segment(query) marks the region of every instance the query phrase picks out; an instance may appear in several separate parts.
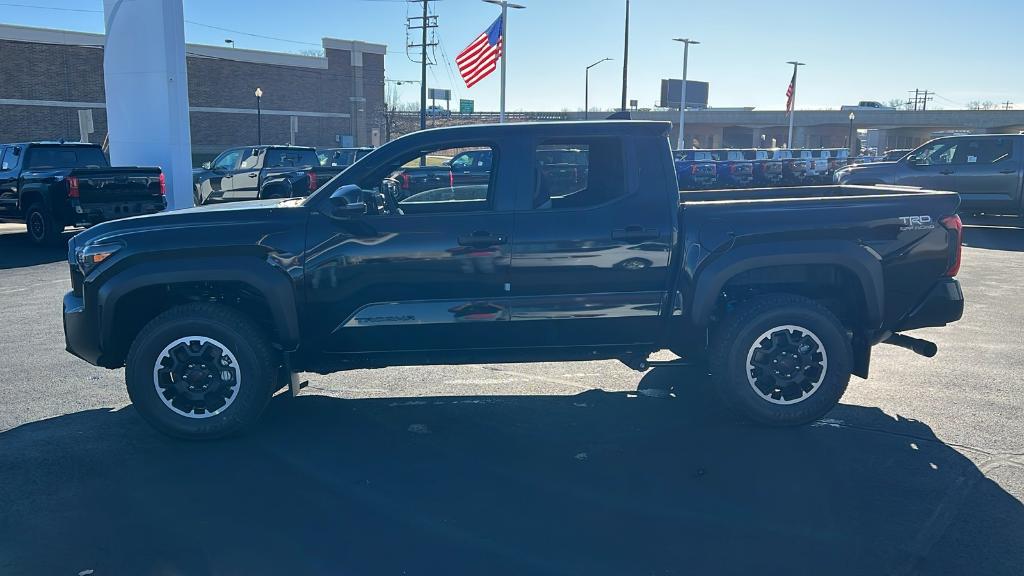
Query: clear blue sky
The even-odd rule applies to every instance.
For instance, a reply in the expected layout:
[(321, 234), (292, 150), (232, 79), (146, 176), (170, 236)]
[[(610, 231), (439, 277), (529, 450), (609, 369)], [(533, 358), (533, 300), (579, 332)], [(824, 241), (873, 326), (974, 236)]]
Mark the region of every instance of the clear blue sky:
[[(681, 77), (682, 46), (670, 39), (684, 35), (703, 42), (691, 48), (689, 78), (711, 82), (711, 106), (755, 106), (760, 109), (782, 109), (790, 73), (786, 60), (798, 59), (807, 63), (800, 73), (797, 108), (824, 108), (864, 100), (904, 99), (913, 88), (930, 89), (939, 95), (931, 106), (954, 109), (971, 100), (1012, 101), (1024, 109), (1024, 77), (1020, 60), (1024, 52), (1024, 34), (1020, 34), (1024, 5), (1014, 0), (899, 2), (875, 0), (793, 3), (739, 1), (632, 0), (629, 93), (642, 107), (655, 105), (661, 77)], [(508, 109), (542, 110), (583, 109), (584, 66), (604, 57), (615, 58), (591, 70), (591, 106), (616, 107), (620, 98), (624, 0), (518, 0), (529, 8), (511, 12), (509, 26)], [(419, 68), (405, 56), (405, 17), (417, 9), (403, 0), (325, 0), (298, 2), (262, 0), (184, 0), (188, 42), (223, 45), (224, 38), (233, 38), (240, 48), (293, 52), (316, 48), (324, 36), (387, 43), (387, 76), (395, 79), (419, 79)], [(457, 53), (496, 18), (498, 7), (475, 0), (440, 0), (434, 4), (443, 49), (428, 79), (434, 87), (453, 88), (453, 97), (475, 98), (478, 110), (497, 110), (498, 72), (468, 91), (460, 82), (452, 61)], [(0, 21), (6, 23), (102, 32), (102, 0), (0, 0)], [(213, 29), (196, 23), (286, 39), (290, 42)], [(417, 87), (403, 86), (402, 99), (416, 100)], [(9, 4), (48, 6), (64, 10), (13, 6)]]

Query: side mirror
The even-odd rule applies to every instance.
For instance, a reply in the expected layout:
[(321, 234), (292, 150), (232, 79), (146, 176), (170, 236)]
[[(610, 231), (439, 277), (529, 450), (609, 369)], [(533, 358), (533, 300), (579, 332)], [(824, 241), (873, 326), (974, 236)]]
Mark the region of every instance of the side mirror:
[(442, 163), (443, 166), (450, 167), (451, 165), (451, 160), (447, 160)]
[(366, 214), (366, 205), (364, 199), (364, 191), (358, 186), (350, 184), (342, 186), (333, 192), (329, 199), (332, 205), (334, 215), (339, 216), (350, 216)]
[(212, 168), (212, 164), (210, 161), (206, 161), (208, 162), (205, 162), (201, 165), (203, 169), (209, 170)]

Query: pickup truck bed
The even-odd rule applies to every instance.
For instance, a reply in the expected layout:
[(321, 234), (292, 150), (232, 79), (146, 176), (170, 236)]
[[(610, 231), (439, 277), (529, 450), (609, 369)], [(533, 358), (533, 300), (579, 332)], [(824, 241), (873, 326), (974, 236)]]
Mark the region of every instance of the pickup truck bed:
[[(72, 239), (69, 255), (73, 290), (64, 299), (64, 319), (68, 350), (93, 364), (124, 370), (129, 393), (144, 418), (165, 433), (199, 439), (229, 434), (256, 420), (274, 390), (298, 383), (291, 374), (401, 365), (617, 359), (638, 370), (646, 369), (650, 353), (667, 348), (710, 373), (723, 400), (740, 414), (767, 425), (801, 425), (821, 417), (839, 401), (852, 374), (868, 377), (871, 347), (884, 341), (934, 356), (934, 345), (899, 332), (957, 321), (963, 312), (963, 295), (955, 278), (959, 266), (961, 232), (957, 193), (834, 186), (680, 192), (665, 123), (607, 121), (466, 126), (416, 132), (380, 147), (304, 200), (247, 202), (136, 218), (98, 226)], [(445, 149), (480, 150), (485, 142), (496, 165), (477, 184), (439, 186), (404, 198), (393, 174), (423, 154)], [(580, 152), (576, 184), (543, 164), (552, 146)]]

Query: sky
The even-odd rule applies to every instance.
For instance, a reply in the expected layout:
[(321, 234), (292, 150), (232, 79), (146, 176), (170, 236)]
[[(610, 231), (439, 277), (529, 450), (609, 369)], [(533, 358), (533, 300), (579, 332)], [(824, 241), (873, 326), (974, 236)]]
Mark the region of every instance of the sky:
[[(1020, 60), (1024, 52), (1024, 37), (1019, 27), (1024, 17), (1024, 3), (1017, 0), (930, 1), (774, 2), (730, 0), (631, 0), (628, 94), (644, 108), (657, 105), (661, 78), (682, 78), (682, 45), (671, 38), (688, 37), (702, 42), (690, 48), (688, 78), (710, 82), (709, 104), (713, 107), (751, 106), (764, 110), (782, 110), (792, 69), (785, 61), (797, 59), (808, 64), (800, 69), (796, 108), (823, 109), (869, 100), (905, 99), (915, 87), (936, 92), (930, 108), (962, 108), (971, 101), (1016, 102), (1016, 109), (1024, 109), (1024, 76)], [(624, 0), (515, 0), (528, 8), (510, 11), (507, 29), (507, 110), (583, 110), (584, 68), (603, 57), (614, 58), (591, 69), (590, 107), (613, 109), (621, 99)], [(291, 52), (317, 49), (323, 36), (387, 44), (386, 77), (399, 80), (419, 79), (419, 66), (406, 58), (406, 15), (416, 15), (418, 5), (401, 0), (320, 0), (313, 2), (282, 2), (278, 0), (184, 0), (186, 41), (224, 46), (224, 38), (234, 39), (238, 48)], [(438, 0), (431, 5), (437, 17), (437, 63), (427, 75), (430, 87), (453, 89), (453, 99), (475, 99), (477, 111), (498, 109), (499, 72), (466, 90), (453, 63), (456, 55), (495, 20), (501, 9), (478, 0)], [(103, 32), (102, 0), (0, 0), (0, 23)], [(418, 100), (417, 84), (399, 86), (402, 101)]]

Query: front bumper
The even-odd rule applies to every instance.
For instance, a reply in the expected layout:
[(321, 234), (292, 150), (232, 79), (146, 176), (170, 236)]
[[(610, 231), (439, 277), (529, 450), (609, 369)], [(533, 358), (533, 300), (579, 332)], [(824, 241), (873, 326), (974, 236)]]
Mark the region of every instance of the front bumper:
[(63, 322), (65, 337), (65, 347), (68, 352), (94, 365), (100, 365), (99, 361), (101, 354), (98, 331), (94, 329), (96, 325), (84, 306), (84, 299), (70, 292), (65, 295), (63, 302)]
[(935, 284), (924, 299), (905, 317), (894, 331), (898, 332), (920, 328), (943, 326), (958, 320), (963, 316), (964, 300), (962, 290), (958, 281), (953, 278), (947, 278)]

